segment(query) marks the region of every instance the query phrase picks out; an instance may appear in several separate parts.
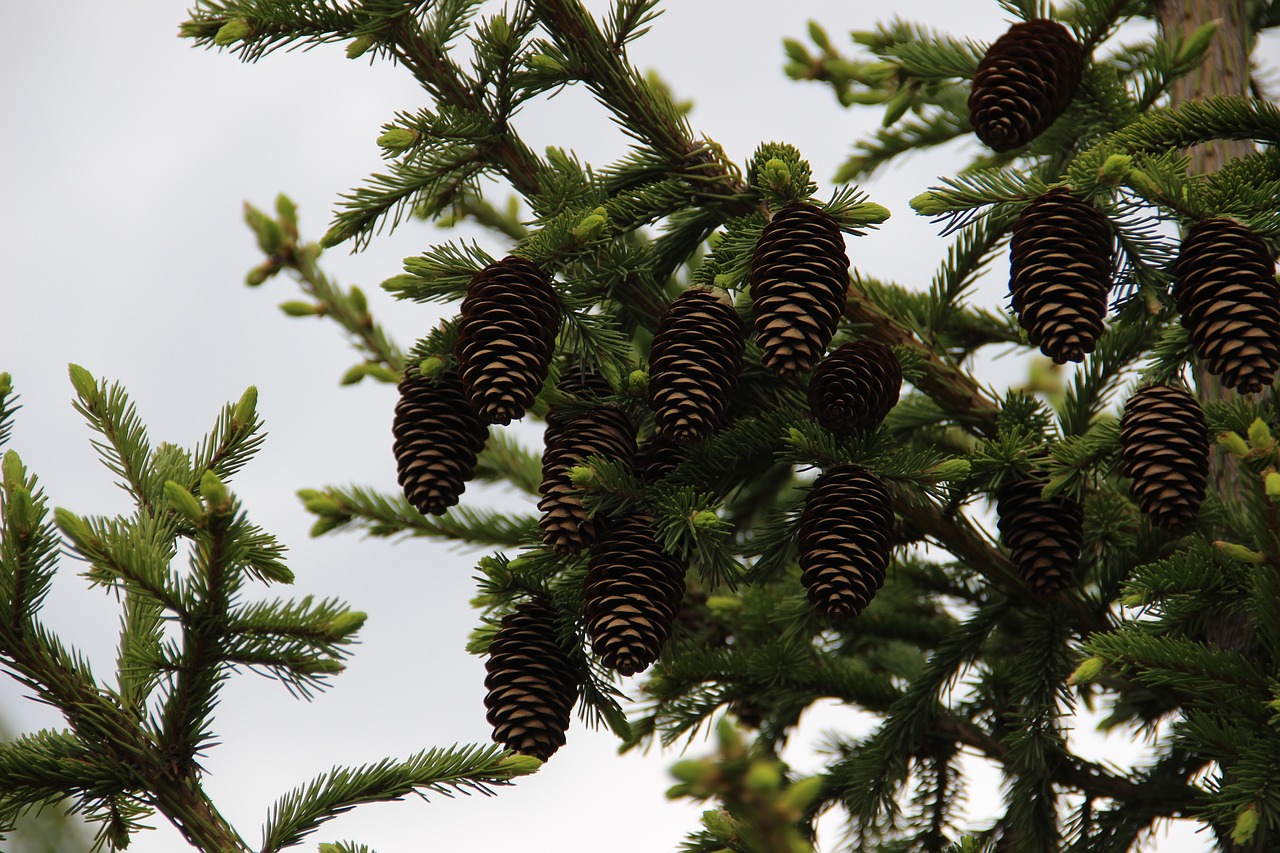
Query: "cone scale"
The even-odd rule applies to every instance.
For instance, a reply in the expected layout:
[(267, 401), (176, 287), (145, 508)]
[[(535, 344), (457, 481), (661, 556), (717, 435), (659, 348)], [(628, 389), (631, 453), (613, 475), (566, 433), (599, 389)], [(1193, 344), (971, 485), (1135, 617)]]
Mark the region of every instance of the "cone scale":
[(398, 480), (409, 502), (422, 514), (440, 515), (456, 503), (473, 475), (478, 455), (487, 440), (488, 431), (466, 399), (457, 372), (450, 371), (435, 379), (425, 378), (412, 369), (399, 384), (400, 399), (396, 406), (393, 423), (393, 450), (397, 465)]
[(1205, 495), (1209, 458), (1209, 437), (1205, 417), (1197, 400), (1184, 390), (1164, 385), (1149, 385), (1139, 390), (1127, 401), (1121, 423), (1122, 473), (1132, 480), (1131, 491), (1141, 510), (1159, 527), (1175, 532), (1185, 529), (1194, 521)]

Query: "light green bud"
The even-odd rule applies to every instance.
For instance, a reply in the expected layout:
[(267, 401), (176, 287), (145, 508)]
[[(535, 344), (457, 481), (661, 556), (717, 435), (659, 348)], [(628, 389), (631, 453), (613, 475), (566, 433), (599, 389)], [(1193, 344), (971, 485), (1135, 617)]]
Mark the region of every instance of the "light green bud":
[(527, 775), (538, 771), (543, 765), (542, 761), (533, 756), (518, 754), (506, 756), (498, 766), (498, 769), (505, 772), (510, 776), (516, 776)]
[(295, 493), (298, 498), (304, 502), (325, 494), (319, 490), (303, 488), (296, 491)]
[(491, 19), (490, 24), (489, 31), (495, 44), (500, 46), (506, 44), (509, 40), (511, 36), (511, 28), (505, 17), (498, 15)]
[(357, 286), (352, 286), (348, 295), (352, 308), (357, 315), (366, 316), (368, 313), (368, 300), (362, 289)]
[(550, 74), (563, 73), (564, 67), (558, 59), (546, 54), (535, 54), (529, 60), (529, 64), (534, 70)]
[(811, 40), (823, 51), (830, 52), (832, 48), (829, 38), (823, 27), (814, 20), (808, 21), (808, 33)]
[(1260, 564), (1266, 561), (1265, 555), (1239, 544), (1227, 542), (1222, 540), (1218, 540), (1213, 543), (1224, 555), (1236, 561), (1254, 564)]
[(0, 464), (0, 475), (3, 479), (3, 483), (6, 488), (11, 488), (25, 483), (26, 477), (26, 469), (16, 451), (11, 449), (6, 451)]
[(731, 273), (721, 273), (714, 276), (713, 283), (718, 287), (727, 290), (733, 286), (735, 278)]
[(319, 244), (323, 248), (331, 248), (340, 244), (348, 239), (358, 230), (358, 226), (342, 223), (337, 223), (329, 229), (321, 239)]
[(1111, 185), (1117, 185), (1124, 182), (1131, 171), (1133, 158), (1126, 154), (1113, 154), (1108, 157), (1098, 171), (1099, 181)]
[(726, 716), (721, 718), (716, 728), (716, 736), (721, 752), (729, 756), (740, 753), (743, 749), (743, 743), (741, 733), (731, 720)]
[(1235, 456), (1242, 458), (1250, 454), (1249, 446), (1241, 436), (1233, 431), (1229, 431), (1217, 435), (1217, 443), (1223, 447), (1223, 449)]
[(917, 93), (915, 86), (901, 86), (896, 93), (887, 101), (882, 119), (882, 127), (889, 127), (902, 117), (912, 104)]
[(628, 376), (628, 385), (629, 393), (634, 396), (641, 396), (646, 395), (649, 378), (647, 371), (643, 369), (638, 369), (631, 372)]
[(274, 255), (284, 243), (285, 237), (284, 230), (278, 221), (265, 216), (259, 216), (254, 229), (256, 238), (260, 249), (267, 255)]
[(246, 285), (252, 287), (256, 287), (262, 284), (278, 271), (277, 265), (273, 261), (268, 261), (258, 266), (253, 268), (246, 274), (245, 281)]
[(70, 511), (63, 508), (54, 508), (54, 520), (59, 529), (70, 539), (78, 545), (89, 547), (95, 546), (97, 541), (88, 522), (83, 518)]
[(851, 206), (846, 211), (846, 215), (862, 224), (877, 224), (885, 221), (891, 217), (891, 211), (882, 205), (872, 202), (864, 202)]
[(598, 206), (585, 216), (573, 230), (573, 234), (579, 243), (586, 243), (596, 238), (602, 234), (609, 224), (609, 219), (606, 207)]
[(30, 492), (23, 483), (18, 483), (12, 485), (6, 484), (7, 493), (6, 504), (8, 518), (15, 528), (20, 538), (24, 539), (29, 536), (34, 526), (34, 506)]
[(245, 426), (253, 423), (256, 418), (256, 408), (258, 393), (256, 386), (249, 386), (238, 401), (232, 415), (232, 423), (236, 426)]
[(346, 611), (332, 618), (327, 625), (328, 632), (332, 637), (345, 638), (359, 630), (364, 624), (367, 619), (367, 614), (360, 611)]
[(400, 152), (406, 150), (416, 144), (421, 135), (417, 130), (402, 128), (391, 128), (377, 138), (377, 144), (388, 151), (393, 152)]
[(300, 301), (287, 301), (279, 305), (280, 310), (288, 316), (295, 317), (322, 316), (328, 312), (324, 305), (317, 303), (311, 303)]
[(340, 380), (340, 385), (347, 386), (357, 384), (366, 377), (368, 365), (364, 363), (355, 364), (345, 372)]
[(765, 760), (755, 760), (749, 767), (744, 780), (746, 787), (751, 791), (759, 795), (765, 796), (776, 793), (781, 789), (782, 779), (782, 773), (776, 762)]
[(432, 379), (437, 377), (444, 373), (446, 365), (444, 360), (436, 356), (432, 356), (420, 362), (418, 369), (421, 376), (428, 379)]
[(1250, 841), (1255, 834), (1259, 821), (1259, 815), (1256, 805), (1250, 804), (1238, 813), (1237, 819), (1231, 835), (1232, 841), (1237, 844), (1244, 844)]
[(348, 59), (356, 59), (362, 56), (376, 44), (376, 39), (369, 35), (364, 35), (355, 39), (347, 46), (346, 55)]
[(1121, 604), (1125, 607), (1134, 608), (1138, 608), (1143, 606), (1145, 602), (1144, 596), (1136, 593), (1123, 597), (1121, 600)]
[(313, 524), (309, 530), (309, 535), (313, 538), (317, 538), (334, 529), (341, 526), (346, 522), (346, 518), (331, 516), (320, 516)]
[(241, 19), (229, 20), (220, 27), (214, 38), (215, 45), (222, 46), (228, 46), (246, 39), (253, 34), (252, 28), (248, 21)]
[(1250, 425), (1248, 429), (1248, 439), (1252, 448), (1262, 452), (1269, 452), (1274, 446), (1275, 442), (1268, 424), (1260, 418), (1256, 418)]
[(1187, 37), (1179, 47), (1175, 59), (1175, 64), (1179, 66), (1194, 67), (1200, 64), (1221, 23), (1220, 19), (1216, 19), (1203, 24)]
[(1068, 684), (1084, 684), (1092, 682), (1100, 675), (1105, 665), (1105, 660), (1098, 656), (1091, 656), (1080, 663), (1068, 679)]
[(168, 480), (163, 485), (164, 495), (171, 506), (177, 513), (192, 523), (199, 524), (204, 520), (205, 514), (203, 508), (193, 494), (176, 481)]
[(720, 521), (719, 516), (714, 511), (706, 510), (695, 512), (690, 520), (693, 526), (698, 529), (707, 529), (714, 528)]
[(933, 480), (940, 482), (958, 481), (966, 479), (970, 475), (971, 467), (969, 461), (965, 459), (950, 459), (935, 466), (928, 473)]
[(597, 476), (595, 471), (591, 467), (583, 465), (571, 466), (568, 472), (570, 481), (573, 485), (583, 488), (589, 487), (595, 484), (597, 480)]
[(796, 39), (786, 38), (783, 42), (784, 51), (786, 55), (791, 61), (807, 68), (812, 64), (812, 60), (805, 46)]
[(1274, 471), (1269, 471), (1264, 478), (1264, 489), (1268, 498), (1275, 502), (1280, 502), (1280, 472)]
[(304, 508), (311, 513), (322, 516), (336, 516), (340, 517), (346, 515), (341, 505), (329, 496), (321, 494), (304, 500)]
[(345, 666), (341, 661), (331, 658), (320, 658), (315, 660), (299, 662), (293, 666), (299, 673), (315, 675), (337, 674), (345, 670)]
[(419, 276), (411, 274), (399, 274), (383, 281), (380, 286), (383, 290), (393, 294), (404, 293), (410, 288), (418, 284), (421, 279)]
[(708, 809), (702, 813), (702, 822), (706, 829), (716, 838), (723, 841), (730, 841), (737, 836), (737, 823), (725, 809)]
[(392, 384), (397, 384), (402, 379), (402, 375), (380, 363), (371, 363), (365, 366), (367, 375), (381, 382)]
[(230, 506), (230, 496), (225, 485), (219, 477), (211, 470), (205, 470), (200, 479), (200, 493), (204, 500), (209, 511), (213, 513), (224, 513)]
[(85, 368), (72, 363), (69, 367), (69, 375), (73, 386), (81, 401), (88, 407), (92, 407), (97, 400), (98, 384), (92, 375)]
[(715, 764), (703, 759), (685, 759), (677, 762), (669, 768), (669, 772), (674, 778), (682, 782), (693, 784), (709, 785), (714, 784), (719, 775), (719, 771)]
[(285, 228), (289, 232), (296, 235), (297, 219), (297, 211), (296, 206), (292, 200), (282, 193), (277, 195), (275, 202), (275, 209), (280, 222)]
[(793, 811), (798, 814), (803, 812), (819, 797), (823, 784), (823, 779), (819, 776), (811, 776), (796, 781), (786, 788), (779, 798), (779, 805)]
[(765, 163), (763, 174), (764, 181), (774, 192), (783, 193), (792, 185), (792, 177), (790, 169), (782, 159), (772, 158)]
[(0, 398), (11, 393), (13, 389), (12, 384), (12, 377), (10, 373), (6, 372), (0, 372)]
[(909, 203), (913, 210), (922, 215), (931, 216), (937, 216), (947, 213), (948, 209), (944, 203), (929, 190), (912, 198)]
[(1126, 178), (1127, 184), (1144, 197), (1153, 198), (1159, 198), (1162, 194), (1158, 188), (1147, 174), (1140, 169), (1135, 168), (1131, 168)]

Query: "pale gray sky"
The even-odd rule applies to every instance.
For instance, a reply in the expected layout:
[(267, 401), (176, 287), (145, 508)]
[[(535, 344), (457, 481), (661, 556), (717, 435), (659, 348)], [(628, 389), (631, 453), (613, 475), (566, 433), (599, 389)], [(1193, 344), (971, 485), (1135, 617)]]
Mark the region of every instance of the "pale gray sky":
[[(246, 673), (229, 681), (215, 722), (221, 744), (206, 759), (209, 792), (251, 844), (273, 799), (336, 764), (365, 763), (430, 747), (490, 740), (483, 708), (483, 663), (462, 648), (476, 617), (470, 606), (474, 555), (420, 540), (394, 544), (345, 536), (308, 539), (310, 520), (293, 495), (297, 487), (352, 483), (395, 488), (389, 431), (395, 389), (370, 383), (341, 389), (336, 381), (355, 358), (328, 323), (286, 319), (274, 306), (296, 294), (283, 278), (252, 291), (241, 283), (259, 255), (239, 213), (243, 200), (267, 209), (281, 190), (298, 202), (305, 238), (323, 234), (335, 199), (381, 166), (375, 139), (383, 122), (425, 103), (411, 77), (390, 65), (345, 60), (342, 44), (270, 56), (255, 65), (193, 47), (175, 36), (186, 5), (172, 0), (76, 3), (6, 3), (0, 10), (7, 45), (0, 57), (0, 320), (0, 369), (11, 372), (23, 403), (10, 444), (39, 476), (53, 504), (89, 515), (124, 511), (127, 503), (89, 446), (90, 433), (72, 409), (66, 366), (73, 361), (127, 386), (153, 438), (191, 445), (211, 426), (220, 406), (254, 383), (270, 437), (257, 458), (232, 483), (256, 522), (282, 538), (298, 580), (292, 594), (337, 595), (370, 616), (348, 670), (310, 704), (299, 704), (275, 683)], [(841, 111), (826, 88), (792, 83), (781, 73), (783, 36), (804, 37), (807, 19), (820, 20), (834, 39), (892, 14), (976, 39), (993, 40), (1009, 23), (989, 0), (921, 0), (883, 4), (825, 0), (676, 2), (632, 49), (633, 62), (659, 70), (678, 96), (696, 101), (691, 123), (742, 164), (762, 141), (790, 141), (810, 159), (824, 196), (852, 141), (878, 124), (878, 113)], [(567, 744), (540, 773), (488, 800), (478, 797), (364, 807), (323, 827), (314, 840), (354, 839), (387, 853), (427, 849), (497, 851), (518, 843), (526, 849), (636, 853), (674, 849), (701, 809), (664, 801), (670, 755), (616, 757), (613, 736), (574, 724)], [(865, 188), (895, 215), (883, 230), (852, 243), (852, 262), (870, 274), (924, 287), (946, 246), (905, 201), (962, 160), (961, 152), (909, 160)], [(391, 302), (376, 285), (400, 270), (400, 259), (455, 236), (412, 222), (358, 256), (331, 250), (323, 264), (335, 279), (364, 287), (380, 320), (407, 346), (437, 321), (433, 308)], [(519, 126), (536, 150), (550, 143), (571, 148), (596, 166), (618, 158), (627, 144), (606, 114), (578, 91), (522, 112)], [(43, 613), (52, 628), (87, 654), (101, 678), (112, 671), (118, 613), (113, 599), (88, 589), (68, 560)], [(0, 681), (0, 718), (23, 731), (62, 723), (8, 679)], [(819, 766), (804, 748), (824, 726), (866, 726), (848, 710), (826, 709), (802, 726), (792, 758), (801, 767)], [(144, 853), (184, 849), (178, 834), (162, 822), (130, 848)], [(970, 792), (975, 814), (987, 814), (998, 795), (991, 776)], [(1001, 385), (1022, 372), (997, 366), (983, 380)], [(1004, 284), (995, 276), (981, 298), (999, 305)], [(1201, 842), (1182, 840), (1161, 850), (1203, 850)]]

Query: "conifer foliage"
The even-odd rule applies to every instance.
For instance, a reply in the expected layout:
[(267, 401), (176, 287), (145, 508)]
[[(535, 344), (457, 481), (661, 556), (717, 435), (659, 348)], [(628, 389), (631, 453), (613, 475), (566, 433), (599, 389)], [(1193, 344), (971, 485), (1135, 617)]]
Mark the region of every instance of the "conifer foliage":
[[(723, 721), (719, 762), (681, 762), (673, 796), (715, 800), (688, 849), (800, 853), (819, 814), (838, 810), (858, 851), (1008, 850), (1023, 853), (1126, 853), (1166, 817), (1198, 820), (1222, 849), (1268, 851), (1280, 841), (1275, 685), (1279, 679), (1280, 411), (1270, 386), (1280, 365), (1280, 302), (1273, 260), (1280, 238), (1280, 109), (1245, 90), (1185, 101), (1179, 81), (1229, 65), (1222, 46), (1246, 47), (1280, 21), (1274, 3), (1250, 3), (1244, 21), (1213, 15), (1197, 29), (1130, 27), (1173, 6), (1093, 0), (992, 3), (1011, 27), (991, 45), (899, 21), (854, 31), (848, 51), (819, 26), (784, 44), (791, 77), (831, 87), (841, 104), (882, 106), (881, 122), (825, 187), (795, 145), (768, 141), (740, 160), (692, 126), (667, 89), (632, 65), (629, 44), (660, 25), (656, 0), (618, 0), (599, 18), (579, 2), (348, 4), (201, 2), (183, 34), (252, 59), (280, 46), (346, 40), (350, 55), (392, 61), (419, 81), (432, 103), (396, 115), (378, 139), (390, 166), (345, 197), (321, 245), (302, 243), (289, 211), (247, 217), (268, 257), (250, 281), (288, 273), (354, 338), (364, 360), (358, 376), (404, 382), (395, 426), (404, 495), (331, 488), (305, 492), (318, 528), (402, 532), (495, 550), (479, 560), (477, 605), (486, 612), (469, 650), (489, 656), (489, 714), (499, 743), (542, 759), (563, 748), (569, 708), (614, 730), (628, 748), (689, 737), (736, 708), (759, 730), (749, 750)], [(315, 265), (323, 247), (363, 244), (408, 215), (486, 228), (497, 251), (464, 240), (425, 248), (383, 285), (397, 299), (451, 304), (447, 318), (398, 358), (356, 297), (330, 285)], [(869, 241), (890, 211), (871, 200), (877, 171), (900, 155), (975, 139), (984, 145), (972, 163), (912, 198), (910, 207), (939, 223), (938, 268), (926, 290), (894, 283), (895, 269), (850, 264), (845, 237)], [(572, 128), (551, 148), (527, 144), (522, 123), (543, 95), (578, 85), (633, 144), (620, 161), (586, 166), (572, 152)], [(832, 699), (880, 718), (870, 734), (832, 733), (820, 772), (800, 779), (777, 760), (807, 707)], [(1068, 733), (1078, 706), (1102, 709), (1109, 728), (1155, 741), (1129, 768), (1078, 754)], [(958, 812), (966, 753), (999, 766), (1001, 801), (975, 822)], [(1040, 351), (1065, 368), (1058, 383), (1035, 361), (1025, 389), (993, 392), (988, 355)], [(453, 505), (471, 476), (527, 496), (527, 515)], [(1002, 256), (1010, 260), (1010, 313), (975, 286)], [(547, 420), (542, 448), (526, 447), (501, 425), (518, 417)], [(1208, 175), (1197, 145), (1257, 141)], [(492, 204), (491, 179), (520, 196), (513, 210)]]

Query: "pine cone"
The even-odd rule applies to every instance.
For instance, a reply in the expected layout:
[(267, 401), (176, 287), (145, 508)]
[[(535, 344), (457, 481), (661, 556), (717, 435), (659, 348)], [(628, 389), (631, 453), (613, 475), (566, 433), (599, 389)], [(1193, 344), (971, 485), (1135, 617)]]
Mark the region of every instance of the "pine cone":
[(1253, 394), (1272, 384), (1280, 359), (1280, 286), (1275, 279), (1275, 263), (1265, 244), (1247, 228), (1229, 219), (1212, 219), (1195, 224), (1185, 235), (1173, 269), (1175, 281), (1173, 295), (1199, 357), (1205, 360), (1209, 373), (1220, 376), (1224, 385), (1245, 394)]
[[(562, 394), (571, 395), (584, 405), (594, 405), (613, 395), (614, 391), (607, 381), (594, 367), (572, 364), (565, 368), (556, 384), (556, 390)], [(544, 434), (544, 445), (549, 446), (553, 443), (560, 428), (577, 416), (583, 413), (583, 409), (576, 407), (557, 407), (553, 406), (548, 409), (546, 416), (547, 427)]]
[(653, 340), (650, 357), (649, 401), (658, 431), (678, 444), (689, 444), (710, 435), (725, 412), (741, 371), (745, 344), (745, 332), (736, 312), (712, 291), (705, 289), (689, 289), (675, 299), (661, 317)]
[(433, 381), (411, 370), (399, 384), (400, 399), (396, 406), (393, 424), (394, 448), (399, 482), (409, 502), (421, 513), (439, 515), (456, 503), (473, 475), (478, 455), (487, 440), (488, 431), (466, 399), (457, 373), (451, 370)]
[(548, 426), (549, 441), (543, 452), (543, 480), (539, 490), (542, 497), (537, 506), (543, 514), (539, 521), (546, 544), (559, 554), (576, 553), (595, 539), (595, 525), (583, 505), (570, 478), (570, 469), (591, 456), (601, 456), (634, 466), (636, 451), (635, 430), (628, 418), (618, 410), (610, 407), (601, 407), (581, 413), (557, 427)]
[(997, 491), (998, 526), (1002, 542), (1011, 550), (1011, 558), (1024, 582), (1040, 593), (1050, 595), (1066, 587), (1070, 580), (1081, 551), (1082, 541), (1083, 511), (1077, 502), (1064, 498), (1045, 501), (1041, 496), (1045, 481), (1035, 475), (1031, 478), (1010, 482)]
[(593, 650), (608, 667), (624, 675), (641, 672), (657, 659), (664, 643), (668, 638), (684, 592), (685, 566), (661, 549), (655, 538), (649, 516), (634, 516), (616, 525), (592, 548), (585, 589), (585, 619)]
[(1184, 390), (1164, 385), (1149, 385), (1136, 392), (1127, 402), (1121, 424), (1123, 474), (1132, 479), (1131, 492), (1143, 513), (1150, 515), (1155, 524), (1169, 531), (1181, 531), (1194, 521), (1205, 494), (1209, 452), (1209, 437), (1205, 418), (1197, 400)]
[(803, 203), (791, 203), (780, 210), (763, 230), (755, 249), (750, 266), (751, 293), (756, 337), (763, 352), (762, 362), (782, 378), (789, 379), (808, 371), (821, 357), (832, 338), (847, 301), (848, 269), (850, 265), (842, 235), (834, 220), (819, 208)]
[(461, 306), (455, 354), (467, 398), (485, 423), (504, 424), (521, 417), (534, 400), (546, 379), (560, 321), (560, 308), (552, 284), (539, 267), (525, 259), (509, 256), (482, 269), (473, 277)]
[(541, 603), (529, 602), (520, 605), (503, 619), (490, 645), (485, 677), (487, 718), (493, 729), (493, 740), (517, 752), (545, 761), (564, 744), (571, 711), (579, 692), (577, 669), (560, 644), (555, 627), (556, 613)]
[(830, 468), (816, 479), (807, 498), (800, 518), (798, 542), (803, 585), (808, 589), (808, 598), (818, 613), (840, 622), (856, 616), (869, 604), (884, 581), (891, 553), (890, 539), (894, 518), (888, 493), (882, 483), (870, 472), (852, 464)]
[(1086, 353), (1091, 353), (1105, 325), (1112, 270), (1112, 239), (1109, 221), (1096, 208), (1063, 189), (1053, 189), (1026, 206), (1013, 226), (1010, 260), (1010, 288), (1013, 309), (1031, 341), (1058, 364), (1082, 361)]
[(971, 123), (979, 140), (997, 152), (1008, 151), (1028, 143), (1055, 122), (1069, 106), (1083, 75), (1083, 52), (1068, 30), (1060, 24), (1046, 19), (1037, 19), (1014, 25), (991, 46), (977, 67), (968, 102)]
[(836, 432), (875, 428), (899, 400), (902, 377), (901, 367), (892, 350), (879, 342), (864, 340), (842, 345), (821, 361), (813, 371), (808, 390), (809, 405), (814, 416), (823, 427)]
[(654, 435), (642, 442), (638, 448), (636, 465), (645, 483), (655, 483), (663, 478), (685, 460), (685, 451), (681, 446), (662, 436)]

